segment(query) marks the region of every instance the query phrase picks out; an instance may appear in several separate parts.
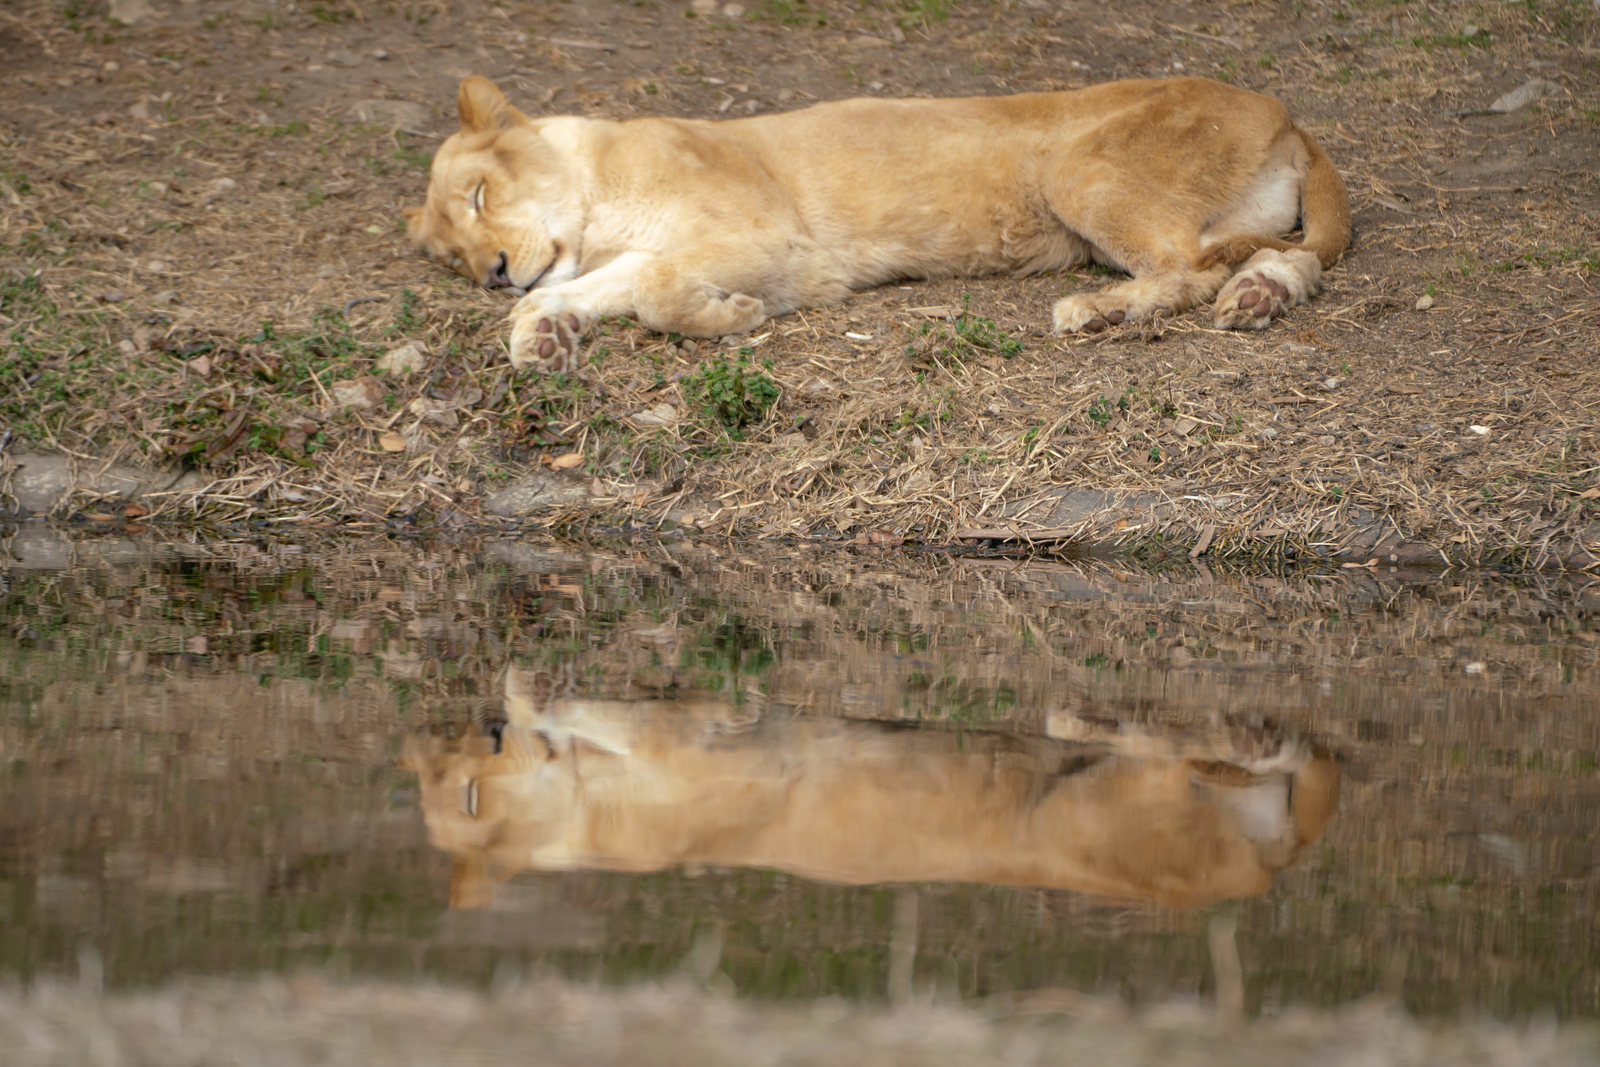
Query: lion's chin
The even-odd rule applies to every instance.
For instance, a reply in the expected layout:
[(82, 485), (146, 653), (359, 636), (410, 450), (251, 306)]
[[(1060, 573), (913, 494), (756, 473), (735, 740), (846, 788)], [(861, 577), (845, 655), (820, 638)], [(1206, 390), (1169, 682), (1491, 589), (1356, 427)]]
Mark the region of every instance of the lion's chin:
[(558, 246), (547, 263), (525, 284), (513, 284), (507, 287), (511, 293), (519, 297), (536, 288), (549, 276), (560, 261), (561, 250)]

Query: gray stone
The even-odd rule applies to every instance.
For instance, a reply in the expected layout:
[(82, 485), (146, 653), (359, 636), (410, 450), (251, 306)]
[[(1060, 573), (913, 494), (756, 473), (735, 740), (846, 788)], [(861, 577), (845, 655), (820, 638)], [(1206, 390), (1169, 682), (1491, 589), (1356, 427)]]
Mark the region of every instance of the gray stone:
[(586, 504), (591, 496), (586, 480), (556, 472), (537, 469), (490, 496), (485, 503), (485, 511), (489, 514), (504, 518), (522, 517), (560, 508)]
[(11, 507), (25, 513), (48, 513), (65, 504), (74, 493), (81, 493), (98, 498), (132, 499), (153, 491), (190, 491), (205, 484), (197, 472), (188, 472), (178, 476), (174, 472), (152, 470), (121, 464), (96, 464), (57, 454), (24, 452), (5, 454), (4, 461), (10, 469), (10, 498), (0, 497), (0, 513)]

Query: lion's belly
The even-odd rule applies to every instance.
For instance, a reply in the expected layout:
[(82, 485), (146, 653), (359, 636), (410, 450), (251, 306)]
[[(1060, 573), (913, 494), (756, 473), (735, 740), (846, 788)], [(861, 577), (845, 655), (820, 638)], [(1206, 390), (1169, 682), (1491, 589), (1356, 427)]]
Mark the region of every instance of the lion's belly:
[(1092, 247), (1047, 211), (1043, 204), (1014, 204), (1000, 207), (922, 202), (914, 200), (882, 209), (835, 218), (820, 228), (822, 251), (837, 261), (851, 288), (862, 288), (902, 278), (935, 278), (997, 274), (1029, 274), (1081, 265), (1091, 259)]
[[(769, 128), (757, 147), (772, 194), (851, 288), (858, 289), (896, 279), (1039, 272), (1084, 263), (1092, 251), (1053, 211), (1041, 183), (1069, 132), (1000, 112), (988, 101), (962, 102), (901, 102), (881, 110), (868, 102), (798, 113)], [(813, 153), (794, 153), (774, 133), (791, 125), (794, 141), (818, 145)]]

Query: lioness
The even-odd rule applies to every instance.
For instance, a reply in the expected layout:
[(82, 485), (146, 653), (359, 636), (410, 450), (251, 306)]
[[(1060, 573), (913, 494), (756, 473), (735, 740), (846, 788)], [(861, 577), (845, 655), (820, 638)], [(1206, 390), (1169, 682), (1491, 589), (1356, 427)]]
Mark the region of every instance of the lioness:
[[(436, 152), (424, 207), (406, 211), (414, 243), (480, 284), (525, 293), (512, 310), (511, 360), (516, 367), (572, 368), (583, 331), (601, 316), (628, 315), (654, 330), (704, 338), (749, 331), (771, 315), (842, 300), (849, 292), (897, 279), (1040, 272), (1100, 262), (1133, 278), (1056, 302), (1053, 323), (1058, 332), (1096, 331), (1212, 300), (1218, 326), (1255, 329), (1310, 297), (1349, 244), (1350, 218), (1346, 190), (1330, 159), (1273, 98), (1195, 78), (1112, 82), (1075, 91), (964, 99), (853, 99), (786, 113), (723, 121), (647, 117), (628, 121), (526, 116), (489, 80), (473, 75), (458, 87), (459, 130)], [(1281, 239), (1300, 220), (1302, 241)]]
[(723, 699), (605, 701), (560, 694), (547, 674), (510, 669), (506, 677), (506, 721), (453, 741), (411, 738), (403, 761), (418, 774), (429, 837), (454, 857), (450, 899), (455, 907), (489, 904), (500, 882), (526, 869), (653, 871), (676, 865), (735, 865), (771, 868), (838, 883), (945, 880), (1063, 888), (1184, 908), (1259, 893), (1325, 828), (1340, 791), (1337, 762), (1303, 744), (1262, 744), (1238, 733), (1178, 741), (1105, 732), (1093, 743), (955, 733), (804, 716), (741, 716)]

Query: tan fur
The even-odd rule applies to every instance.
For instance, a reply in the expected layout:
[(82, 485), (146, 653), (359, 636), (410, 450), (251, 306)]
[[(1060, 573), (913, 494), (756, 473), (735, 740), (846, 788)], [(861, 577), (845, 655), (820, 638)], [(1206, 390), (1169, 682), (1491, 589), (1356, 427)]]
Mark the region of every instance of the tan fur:
[[(896, 279), (1031, 273), (1102, 263), (1127, 271), (1132, 279), (1058, 301), (1053, 314), (1057, 331), (1091, 330), (1187, 308), (1215, 297), (1241, 261), (1264, 253), (1284, 259), (1250, 284), (1273, 296), (1268, 305), (1236, 291), (1217, 312), (1222, 325), (1257, 327), (1309, 296), (1349, 243), (1346, 189), (1328, 157), (1273, 99), (1199, 78), (1113, 82), (1071, 92), (940, 100), (849, 99), (787, 113), (724, 121), (648, 118), (619, 122), (573, 117), (528, 118), (489, 81), (469, 76), (457, 94), (461, 128), (437, 152), (424, 207), (406, 212), (417, 245), (479, 283), (527, 290), (513, 311), (512, 362), (558, 370), (573, 365), (582, 332), (600, 316), (629, 315), (655, 330), (712, 337), (751, 330), (769, 316), (841, 300), (850, 292)], [(1264, 280), (1286, 271), (1298, 280), (1281, 294)], [(1280, 239), (1301, 222), (1303, 242)], [(1286, 258), (1296, 248), (1315, 255)]]
[(448, 742), (414, 739), (404, 761), (418, 776), (430, 839), (455, 858), (450, 900), (456, 907), (488, 904), (501, 881), (522, 870), (599, 869), (648, 872), (678, 865), (735, 865), (778, 869), (815, 879), (849, 884), (931, 880), (1056, 887), (1185, 908), (1259, 893), (1321, 832), (1336, 807), (1340, 778), (1336, 762), (1297, 744), (1262, 746), (1232, 733), (1199, 742), (1103, 733), (1091, 742), (965, 734), (805, 717), (762, 718), (715, 700), (593, 701), (555, 692), (548, 676), (511, 669), (506, 677), (506, 723), (498, 733)]

